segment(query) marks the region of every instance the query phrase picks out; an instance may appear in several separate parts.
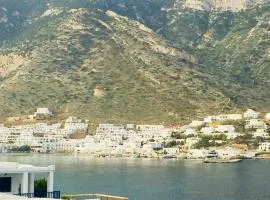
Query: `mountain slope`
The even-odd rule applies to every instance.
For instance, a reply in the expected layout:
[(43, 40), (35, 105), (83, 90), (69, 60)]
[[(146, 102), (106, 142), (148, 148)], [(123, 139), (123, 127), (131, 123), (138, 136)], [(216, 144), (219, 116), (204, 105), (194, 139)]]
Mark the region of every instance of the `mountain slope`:
[(30, 110), (38, 106), (47, 106), (64, 115), (73, 114), (81, 116), (87, 116), (94, 120), (126, 121), (173, 122), (187, 119), (191, 114), (196, 115), (204, 112), (203, 106), (207, 110), (220, 110), (226, 97), (210, 86), (206, 92), (204, 81), (209, 79), (196, 68), (196, 60), (192, 55), (167, 46), (164, 41), (150, 29), (139, 23), (118, 15), (110, 11), (102, 11), (94, 9), (78, 9), (50, 8), (32, 23), (27, 30), (13, 48), (5, 49), (4, 56), (10, 57), (14, 54), (21, 57), (23, 63), (12, 71), (3, 76), (0, 91), (1, 104), (0, 112), (7, 115)]
[(259, 6), (255, 4), (245, 11), (237, 12), (228, 10), (224, 11), (200, 10), (183, 6), (183, 1), (171, 1), (153, 0), (149, 1), (135, 0), (126, 1), (122, 0), (88, 0), (56, 0), (47, 2), (41, 1), (26, 0), (16, 4), (16, 0), (2, 2), (0, 13), (0, 41), (2, 45), (0, 52), (0, 114), (5, 116), (31, 113), (38, 106), (46, 106), (54, 110), (61, 117), (75, 115), (88, 117), (94, 122), (111, 122), (178, 123), (207, 114), (225, 112), (252, 107), (258, 109), (267, 108), (270, 99), (269, 84), (269, 6), (267, 2)]

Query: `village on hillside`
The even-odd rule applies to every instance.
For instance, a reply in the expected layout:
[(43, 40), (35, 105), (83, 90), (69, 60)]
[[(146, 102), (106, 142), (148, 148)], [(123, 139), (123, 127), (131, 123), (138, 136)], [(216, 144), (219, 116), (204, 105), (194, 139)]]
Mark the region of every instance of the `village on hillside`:
[[(214, 116), (207, 116), (202, 120), (194, 120), (190, 124), (182, 126), (166, 126), (162, 125), (130, 124), (121, 125), (117, 124), (99, 124), (95, 132), (89, 132), (89, 120), (70, 116), (64, 121), (57, 123), (49, 123), (45, 121), (53, 115), (47, 108), (38, 108), (36, 112), (32, 115), (26, 116), (30, 121), (34, 119), (35, 123), (23, 124), (6, 123), (0, 124), (0, 152), (4, 153), (17, 152), (58, 153), (68, 153), (83, 154), (96, 157), (121, 157), (144, 158), (176, 158), (199, 159), (205, 158), (213, 149), (221, 158), (235, 158), (240, 157), (251, 158), (258, 154), (270, 151), (270, 139), (269, 135), (270, 129), (270, 113), (262, 114), (251, 109), (241, 114), (225, 114)], [(15, 122), (21, 119), (18, 117), (8, 117), (5, 122)]]

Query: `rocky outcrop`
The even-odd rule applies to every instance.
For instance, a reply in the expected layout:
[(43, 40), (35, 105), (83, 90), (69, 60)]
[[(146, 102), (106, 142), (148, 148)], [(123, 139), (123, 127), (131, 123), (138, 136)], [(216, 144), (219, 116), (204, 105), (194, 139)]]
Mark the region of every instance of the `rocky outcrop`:
[(211, 11), (211, 10), (218, 11), (224, 11), (228, 10), (237, 12), (238, 11), (245, 10), (253, 7), (253, 6), (267, 2), (268, 0), (223, 0), (184, 0), (183, 7), (187, 8), (191, 8), (193, 9)]
[(22, 56), (11, 53), (9, 54), (0, 54), (0, 76), (4, 77), (6, 76), (13, 71), (17, 70), (20, 67), (26, 62), (26, 59)]

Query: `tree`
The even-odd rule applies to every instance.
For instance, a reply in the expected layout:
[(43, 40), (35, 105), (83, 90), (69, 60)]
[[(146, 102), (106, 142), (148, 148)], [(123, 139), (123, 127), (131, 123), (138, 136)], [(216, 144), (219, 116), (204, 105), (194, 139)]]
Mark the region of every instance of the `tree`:
[(253, 139), (251, 134), (246, 134), (242, 136), (238, 136), (234, 139), (237, 144), (249, 144), (252, 139)]
[(31, 151), (31, 147), (27, 145), (24, 145), (18, 148), (19, 153), (20, 152), (30, 152)]
[(12, 151), (14, 152), (25, 153), (29, 153), (31, 151), (31, 147), (27, 145), (23, 145), (23, 146), (17, 148), (13, 148)]
[(168, 148), (177, 146), (177, 142), (174, 140), (172, 141), (171, 141), (167, 143), (166, 143), (165, 147)]
[(154, 142), (156, 141), (152, 138), (148, 141), (150, 142)]
[(33, 196), (38, 197), (47, 197), (47, 180), (43, 178), (41, 179), (39, 179), (35, 180), (34, 185), (35, 195)]
[(198, 149), (202, 148), (206, 148), (212, 146), (213, 146), (213, 144), (209, 142), (209, 138), (205, 137), (203, 137), (199, 142), (194, 145), (194, 148)]

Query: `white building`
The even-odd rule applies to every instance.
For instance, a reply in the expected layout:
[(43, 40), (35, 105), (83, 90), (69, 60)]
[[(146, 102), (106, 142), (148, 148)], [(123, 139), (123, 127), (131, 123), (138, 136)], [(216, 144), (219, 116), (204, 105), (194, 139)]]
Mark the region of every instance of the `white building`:
[(238, 156), (240, 156), (241, 152), (242, 151), (236, 148), (229, 147), (225, 147), (225, 148), (216, 149), (214, 150), (218, 153), (219, 157), (224, 158), (234, 158)]
[(256, 132), (253, 133), (253, 137), (256, 138), (256, 137), (269, 138), (269, 135), (266, 131), (265, 133), (265, 129), (256, 129)]
[(249, 119), (257, 119), (259, 117), (260, 113), (255, 111), (251, 109), (249, 109), (243, 114), (244, 118)]
[(65, 123), (81, 123), (82, 120), (78, 119), (78, 118), (73, 116), (69, 116), (66, 120)]
[(44, 116), (49, 116), (53, 114), (49, 111), (49, 109), (48, 108), (37, 108), (37, 110), (35, 114), (35, 116), (41, 115)]
[(126, 129), (135, 129), (136, 125), (135, 127), (135, 124), (126, 124)]
[(218, 116), (219, 120), (219, 121), (232, 120), (236, 120), (234, 121), (238, 120), (242, 120), (243, 119), (243, 115), (241, 114), (222, 114), (224, 115), (220, 115)]
[(192, 148), (192, 146), (198, 143), (201, 139), (202, 138), (194, 137), (190, 137), (192, 138), (187, 138), (186, 141), (186, 145), (188, 148)]
[(242, 134), (235, 132), (228, 132), (224, 134), (227, 136), (227, 139), (233, 139), (239, 136), (242, 136)]
[(265, 119), (270, 120), (270, 113), (268, 113), (265, 115)]
[(264, 142), (260, 144), (258, 148), (259, 151), (270, 151), (270, 142)]
[(267, 127), (266, 123), (258, 119), (248, 119), (250, 120), (246, 120), (246, 123), (245, 128), (248, 129), (252, 128), (261, 129), (266, 129)]
[(192, 128), (189, 128), (185, 130), (184, 135), (188, 136), (193, 135), (193, 136), (197, 136), (198, 134), (196, 130)]
[(168, 154), (169, 155), (178, 155), (179, 153), (179, 148), (177, 147), (173, 147), (171, 148), (163, 148), (164, 153)]
[(198, 120), (194, 120), (187, 126), (194, 128), (199, 127), (205, 125), (206, 122)]
[(209, 151), (210, 150), (202, 149), (191, 149), (188, 151), (187, 158), (190, 159), (198, 159), (205, 158), (207, 155)]
[[(31, 165), (27, 165), (21, 164), (14, 162), (0, 162), (0, 180), (2, 183), (0, 186), (0, 192), (15, 194), (22, 193), (20, 194), (24, 195), (28, 194), (33, 195), (34, 191), (34, 186), (35, 174), (37, 174), (42, 173), (47, 175), (47, 192), (53, 192), (54, 190), (54, 176), (55, 166), (51, 165), (47, 167), (36, 167)], [(51, 197), (53, 196), (49, 196), (47, 197)]]
[(206, 116), (208, 117), (204, 118), (204, 122), (206, 123), (210, 123), (215, 121), (219, 121), (219, 117), (217, 116)]
[(219, 125), (216, 129), (215, 127), (215, 131), (221, 133), (231, 133), (235, 132), (235, 129), (233, 125)]
[(215, 130), (214, 127), (204, 127), (200, 130), (202, 134), (207, 135), (212, 135), (210, 134), (214, 133)]

